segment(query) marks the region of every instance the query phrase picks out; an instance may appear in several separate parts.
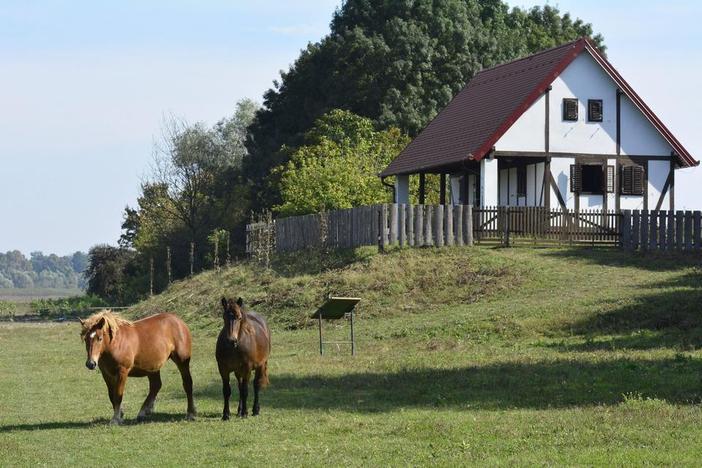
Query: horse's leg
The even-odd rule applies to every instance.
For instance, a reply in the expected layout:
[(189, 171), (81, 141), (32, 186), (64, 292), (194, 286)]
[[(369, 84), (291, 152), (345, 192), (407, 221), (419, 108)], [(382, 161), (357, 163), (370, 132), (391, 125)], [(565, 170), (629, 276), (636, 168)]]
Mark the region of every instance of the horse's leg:
[(162, 386), (160, 375), (160, 371), (156, 372), (148, 375), (149, 383), (149, 392), (137, 416), (137, 420), (141, 421), (148, 415), (150, 415), (153, 411), (154, 406), (156, 397), (158, 393)]
[(254, 378), (253, 384), (254, 392), (254, 397), (253, 410), (252, 415), (256, 416), (260, 414), (259, 396), (263, 371), (263, 366), (256, 368)]
[(113, 404), (114, 414), (110, 424), (117, 425), (121, 424), (123, 421), (123, 413), (121, 406), (128, 374), (128, 369), (124, 368), (119, 368), (115, 384), (113, 388)]
[(248, 383), (250, 372), (246, 372), (239, 380), (240, 409), (238, 415), (242, 418), (246, 418), (248, 415), (247, 407), (248, 389)]
[(102, 371), (102, 375), (107, 387), (108, 392), (108, 396), (113, 407), (114, 409), (114, 390), (115, 384), (113, 380), (108, 375), (103, 372)]
[(223, 386), (223, 390), (224, 406), (222, 420), (230, 420), (230, 412), (229, 403), (231, 395), (230, 376), (229, 371), (224, 369), (221, 366), (219, 369), (222, 381)]
[(183, 387), (187, 397), (187, 414), (186, 416), (188, 420), (194, 420), (196, 415), (196, 411), (193, 398), (193, 383), (189, 367), (190, 358), (179, 360), (174, 359), (174, 360), (181, 374)]

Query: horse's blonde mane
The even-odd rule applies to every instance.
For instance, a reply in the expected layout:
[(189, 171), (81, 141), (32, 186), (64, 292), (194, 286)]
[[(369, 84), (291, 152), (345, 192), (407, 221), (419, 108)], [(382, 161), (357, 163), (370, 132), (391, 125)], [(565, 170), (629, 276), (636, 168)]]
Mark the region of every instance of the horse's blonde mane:
[(104, 318), (105, 322), (102, 329), (114, 336), (121, 326), (130, 326), (134, 323), (107, 309), (96, 313), (90, 316), (82, 322), (81, 339)]

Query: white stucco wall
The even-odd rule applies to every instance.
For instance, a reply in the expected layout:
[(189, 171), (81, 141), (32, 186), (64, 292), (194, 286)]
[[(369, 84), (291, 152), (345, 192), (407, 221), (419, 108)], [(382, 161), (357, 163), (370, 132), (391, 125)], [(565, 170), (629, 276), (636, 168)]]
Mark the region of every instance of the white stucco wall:
[[(665, 160), (661, 161), (648, 161), (648, 210), (655, 210), (669, 173), (670, 167), (670, 162)], [(660, 209), (669, 210), (669, 194), (666, 194)]]
[(542, 95), (508, 130), (495, 144), (496, 151), (531, 151), (540, 152), (545, 150), (545, 97)]
[[(553, 158), (551, 161), (551, 172), (554, 180), (568, 209), (574, 209), (574, 200), (573, 195), (570, 191), (569, 176), (570, 178), (570, 166), (575, 163), (575, 158)], [(555, 208), (559, 207), (558, 197), (552, 187), (551, 190), (551, 207)]]
[(480, 161), (481, 166), (480, 177), (480, 195), (481, 206), (498, 206), (498, 161), (495, 159), (490, 160), (485, 158)]
[[(571, 152), (601, 154), (616, 154), (616, 86), (613, 81), (588, 53), (584, 51), (553, 81), (550, 96), (550, 151), (555, 152)], [(603, 122), (588, 122), (587, 107), (588, 99), (603, 99)], [(573, 122), (563, 120), (563, 98), (578, 98), (578, 120)]]
[(622, 95), (621, 100), (621, 154), (628, 155), (669, 156), (672, 150), (672, 148), (657, 130), (639, 110), (634, 105), (628, 97)]

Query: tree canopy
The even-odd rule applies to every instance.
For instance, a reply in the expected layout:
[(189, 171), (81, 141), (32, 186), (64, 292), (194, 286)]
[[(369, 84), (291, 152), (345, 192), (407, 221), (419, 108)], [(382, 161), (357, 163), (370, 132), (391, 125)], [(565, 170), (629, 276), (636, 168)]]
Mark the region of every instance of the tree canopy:
[(382, 184), (377, 175), (409, 142), (409, 138), (403, 135), (395, 128), (376, 132), (371, 120), (343, 110), (334, 110), (319, 118), (312, 129), (306, 135), (305, 144), (294, 151), (289, 162), (279, 168), (282, 203), (275, 209), (282, 214), (291, 215), (387, 202), (392, 200), (392, 192)]
[(385, 1), (347, 0), (334, 14), (329, 35), (309, 46), (264, 96), (264, 106), (257, 114), (248, 141), (250, 156), (245, 161), (246, 172), (252, 183), (254, 202), (267, 207), (281, 202), (276, 183), (268, 178), (271, 169), (285, 163), (291, 153), (280, 148), (303, 145), (305, 133), (320, 116), (333, 109), (343, 109), (371, 119), (380, 129), (394, 127), (414, 137), (479, 70), (587, 35), (604, 50), (603, 37), (593, 34), (591, 25), (572, 18), (550, 6), (536, 7), (529, 10), (511, 9), (501, 0), (391, 0)]

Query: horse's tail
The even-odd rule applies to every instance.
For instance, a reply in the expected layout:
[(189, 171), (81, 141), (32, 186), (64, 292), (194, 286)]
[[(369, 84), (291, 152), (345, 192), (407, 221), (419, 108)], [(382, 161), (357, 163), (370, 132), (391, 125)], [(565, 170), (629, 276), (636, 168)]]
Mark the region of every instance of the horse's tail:
[(263, 364), (262, 366), (260, 383), (261, 387), (265, 387), (270, 383), (268, 373), (268, 360), (266, 360)]

